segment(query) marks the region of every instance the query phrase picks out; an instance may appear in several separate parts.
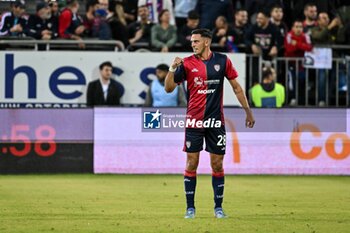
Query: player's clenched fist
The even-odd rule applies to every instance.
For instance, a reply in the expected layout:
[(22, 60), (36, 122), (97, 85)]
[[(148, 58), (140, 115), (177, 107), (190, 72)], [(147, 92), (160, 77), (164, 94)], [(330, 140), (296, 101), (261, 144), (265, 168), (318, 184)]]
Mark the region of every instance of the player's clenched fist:
[(173, 69), (175, 69), (180, 66), (183, 62), (183, 59), (179, 57), (176, 57), (173, 62), (171, 66), (172, 66)]

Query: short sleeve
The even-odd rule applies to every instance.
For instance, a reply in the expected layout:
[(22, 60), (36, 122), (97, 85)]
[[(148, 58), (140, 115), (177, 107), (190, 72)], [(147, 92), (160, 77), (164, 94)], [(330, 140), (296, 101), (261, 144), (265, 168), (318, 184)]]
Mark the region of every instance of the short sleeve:
[(185, 75), (185, 70), (183, 65), (182, 65), (178, 67), (175, 72), (174, 77), (174, 82), (176, 82), (178, 84), (182, 83), (186, 78)]
[(226, 66), (225, 75), (228, 80), (232, 80), (238, 77), (238, 74), (235, 68), (234, 68), (232, 63), (230, 59), (227, 56), (226, 61)]

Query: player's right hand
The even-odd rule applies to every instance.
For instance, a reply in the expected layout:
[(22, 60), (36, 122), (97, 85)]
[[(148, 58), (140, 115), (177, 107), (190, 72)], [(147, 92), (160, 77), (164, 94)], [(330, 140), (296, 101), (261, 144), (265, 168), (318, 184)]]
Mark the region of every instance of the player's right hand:
[(178, 67), (183, 63), (183, 59), (179, 57), (176, 57), (173, 62), (172, 64), (172, 68), (174, 69)]
[(253, 128), (255, 123), (255, 120), (252, 113), (250, 111), (246, 116), (246, 127), (249, 128)]

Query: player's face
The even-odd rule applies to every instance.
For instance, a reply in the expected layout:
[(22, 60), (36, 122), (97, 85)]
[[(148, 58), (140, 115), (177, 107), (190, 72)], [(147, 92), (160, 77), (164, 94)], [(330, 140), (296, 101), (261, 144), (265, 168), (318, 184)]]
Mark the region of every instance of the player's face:
[(199, 34), (193, 34), (191, 37), (191, 45), (193, 49), (193, 51), (195, 55), (202, 55), (205, 49), (208, 45), (208, 39), (204, 38)]
[(101, 77), (104, 79), (110, 79), (112, 75), (112, 67), (106, 66), (104, 66), (100, 72), (101, 73)]

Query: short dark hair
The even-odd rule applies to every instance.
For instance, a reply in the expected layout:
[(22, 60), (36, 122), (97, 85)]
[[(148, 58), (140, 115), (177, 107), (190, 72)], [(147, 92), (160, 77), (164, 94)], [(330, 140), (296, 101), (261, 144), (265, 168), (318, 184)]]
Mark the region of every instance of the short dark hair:
[(159, 64), (156, 68), (156, 69), (164, 71), (168, 71), (169, 70), (169, 66), (168, 65), (163, 63), (164, 64)]
[(98, 0), (88, 0), (86, 3), (86, 9), (84, 10), (88, 11), (91, 6), (95, 6), (95, 5), (99, 4)]
[(100, 71), (101, 70), (106, 66), (113, 68), (113, 66), (111, 62), (110, 61), (106, 61), (102, 63), (101, 63), (99, 67)]
[(235, 15), (239, 13), (239, 12), (243, 12), (244, 11), (249, 12), (244, 8), (239, 8), (235, 11)]
[(305, 10), (309, 7), (317, 7), (315, 3), (308, 3), (304, 6), (304, 10)]
[(257, 14), (261, 13), (262, 14), (266, 17), (269, 18), (270, 16), (270, 12), (265, 9), (261, 9), (263, 10), (259, 10), (257, 13)]
[(277, 3), (275, 5), (274, 3), (270, 9), (270, 13), (271, 11), (272, 13), (273, 9), (277, 8), (278, 9), (282, 9), (283, 11), (283, 8), (281, 4)]
[(303, 20), (299, 18), (298, 18), (294, 20), (292, 24), (292, 28), (296, 22), (301, 23), (303, 24)]
[(68, 6), (72, 6), (78, 2), (78, 0), (66, 0), (66, 5)]
[(197, 11), (196, 10), (192, 10), (188, 12), (188, 19), (194, 20), (198, 20), (200, 17)]
[(202, 36), (200, 37), (205, 37), (210, 39), (212, 38), (212, 34), (210, 30), (205, 28), (199, 28), (201, 29), (196, 29), (191, 32), (191, 35), (195, 34), (199, 34)]

